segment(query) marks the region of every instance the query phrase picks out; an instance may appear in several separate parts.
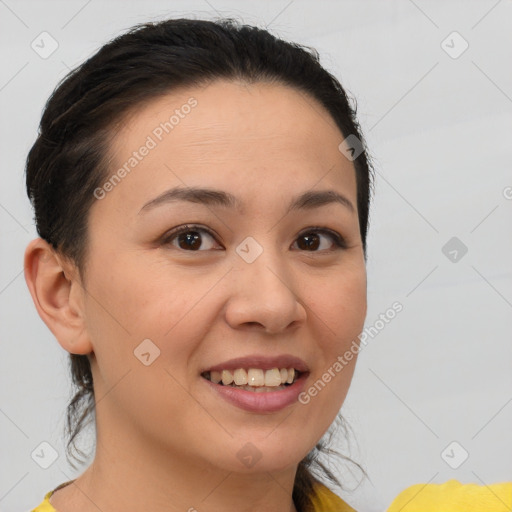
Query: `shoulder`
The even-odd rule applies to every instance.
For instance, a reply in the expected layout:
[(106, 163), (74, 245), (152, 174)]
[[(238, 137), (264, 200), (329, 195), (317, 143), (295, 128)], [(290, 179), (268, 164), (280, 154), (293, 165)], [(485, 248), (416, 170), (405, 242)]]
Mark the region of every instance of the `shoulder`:
[(58, 490), (74, 482), (74, 479), (62, 483), (52, 490), (46, 493), (42, 502), (35, 508), (29, 512), (57, 512), (55, 508), (51, 504), (49, 500), (53, 493)]
[(50, 504), (49, 499), (53, 492), (53, 491), (54, 490), (50, 491), (45, 495), (43, 500), (40, 505), (39, 505), (30, 511), (31, 512), (56, 512), (55, 508)]
[(441, 484), (416, 484), (407, 488), (398, 495), (386, 512), (433, 512), (438, 510), (441, 504), (444, 512), (464, 512), (468, 510), (475, 512), (499, 512), (512, 509), (512, 482), (506, 482), (484, 485), (473, 483), (464, 484), (453, 479)]
[(315, 512), (357, 512), (338, 496), (327, 487), (319, 482), (315, 487), (315, 494), (312, 498)]

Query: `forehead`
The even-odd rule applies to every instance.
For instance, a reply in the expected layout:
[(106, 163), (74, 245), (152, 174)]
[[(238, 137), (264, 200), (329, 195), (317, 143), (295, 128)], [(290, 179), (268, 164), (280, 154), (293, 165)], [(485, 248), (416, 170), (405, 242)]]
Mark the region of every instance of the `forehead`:
[[(288, 186), (292, 195), (294, 188), (312, 188), (321, 180), (323, 185), (337, 185), (355, 196), (355, 172), (352, 163), (337, 149), (344, 138), (328, 111), (311, 96), (282, 84), (259, 83), (249, 84), (227, 81), (217, 81), (208, 85), (180, 89), (140, 105), (124, 117), (115, 136), (111, 153), (111, 172), (124, 166), (130, 173), (115, 193), (120, 198), (133, 193), (148, 197), (159, 191), (164, 180), (168, 185), (205, 185), (218, 186), (219, 181), (238, 189), (244, 184), (257, 190), (271, 192), (276, 185)], [(144, 155), (133, 155), (145, 146)]]

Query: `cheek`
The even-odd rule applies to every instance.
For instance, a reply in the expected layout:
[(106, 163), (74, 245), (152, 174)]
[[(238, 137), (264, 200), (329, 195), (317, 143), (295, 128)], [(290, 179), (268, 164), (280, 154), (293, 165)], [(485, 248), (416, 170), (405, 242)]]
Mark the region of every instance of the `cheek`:
[(367, 310), (366, 273), (363, 266), (353, 272), (342, 274), (328, 281), (315, 295), (310, 316), (316, 327), (315, 337), (319, 356), (317, 365), (314, 372), (314, 378), (310, 383), (310, 392), (306, 390), (310, 396), (312, 402), (328, 424), (333, 420), (344, 400), (350, 386), (358, 354), (359, 336), (363, 328)]
[[(204, 335), (205, 323), (197, 318), (207, 319), (208, 292), (219, 278), (215, 275), (207, 275), (191, 279), (189, 275), (161, 265), (156, 267), (142, 258), (133, 258), (118, 256), (115, 265), (109, 268), (97, 263), (91, 269), (91, 280), (88, 286), (86, 318), (87, 316), (88, 327), (98, 360), (101, 364), (113, 367), (138, 363), (134, 357), (134, 352), (143, 341), (149, 338), (160, 351), (158, 363), (186, 372), (186, 360), (195, 350)], [(95, 261), (107, 261), (107, 258), (99, 258)]]
[(155, 335), (155, 327), (160, 326), (162, 330), (169, 330), (178, 320), (182, 311), (186, 309), (188, 304), (188, 296), (186, 290), (186, 284), (178, 273), (171, 274), (162, 268), (155, 271), (154, 267), (143, 258), (130, 258), (119, 255), (111, 260), (106, 257), (97, 259), (103, 261), (116, 261), (110, 268), (97, 262), (91, 273), (94, 277), (90, 287), (94, 300), (90, 301), (92, 308), (92, 313), (96, 318), (118, 328), (123, 332), (134, 338), (142, 336), (149, 337), (150, 331)]
[(329, 352), (342, 350), (344, 346), (351, 343), (360, 333), (364, 325), (367, 309), (366, 274), (364, 266), (348, 273), (340, 274), (339, 278), (333, 277), (317, 290), (312, 308), (314, 316), (323, 323), (327, 335), (323, 349)]
[[(107, 395), (119, 401), (135, 422), (165, 414), (167, 425), (179, 413), (185, 419), (184, 410), (197, 414), (181, 384), (187, 381), (189, 369), (188, 361), (199, 346), (204, 334), (204, 327), (195, 315), (205, 315), (202, 303), (196, 304), (212, 285), (211, 278), (197, 286), (190, 292), (186, 286), (191, 282), (178, 273), (164, 277), (165, 271), (155, 272), (146, 265), (138, 265), (137, 261), (118, 258), (114, 268), (97, 265), (89, 283), (86, 303), (87, 328), (93, 343), (96, 363), (94, 380), (100, 397), (111, 389), (116, 389)], [(148, 353), (147, 360), (144, 364), (144, 355)], [(122, 380), (122, 385), (116, 386)]]

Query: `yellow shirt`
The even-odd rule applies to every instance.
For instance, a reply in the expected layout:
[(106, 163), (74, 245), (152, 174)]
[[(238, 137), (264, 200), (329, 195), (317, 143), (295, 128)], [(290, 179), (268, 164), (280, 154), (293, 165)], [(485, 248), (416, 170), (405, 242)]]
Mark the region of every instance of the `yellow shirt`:
[[(386, 512), (507, 512), (512, 510), (512, 482), (497, 483), (488, 485), (464, 484), (452, 479), (442, 484), (416, 484), (409, 487), (400, 493), (392, 503)], [(325, 486), (320, 485), (314, 498), (315, 512), (357, 512)], [(46, 494), (42, 503), (30, 512), (57, 512), (49, 502), (50, 496), (57, 490), (73, 481), (69, 481), (60, 485)]]
[(320, 484), (317, 489), (316, 494), (313, 498), (314, 508), (314, 512), (358, 512), (350, 506), (325, 486)]
[(441, 484), (416, 484), (409, 487), (400, 493), (392, 503), (386, 512), (505, 512), (512, 511), (512, 482), (497, 483), (488, 485), (471, 484), (463, 484), (453, 479)]

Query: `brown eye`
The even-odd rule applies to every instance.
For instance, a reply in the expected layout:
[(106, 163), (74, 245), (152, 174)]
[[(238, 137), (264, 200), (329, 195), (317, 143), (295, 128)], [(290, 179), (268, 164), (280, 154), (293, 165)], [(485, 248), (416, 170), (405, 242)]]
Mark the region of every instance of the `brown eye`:
[(181, 250), (198, 252), (212, 249), (215, 244), (215, 238), (208, 230), (195, 226), (185, 226), (172, 230), (165, 238), (162, 244), (171, 245)]
[[(319, 252), (325, 250), (333, 250), (346, 248), (346, 244), (343, 238), (338, 233), (324, 229), (316, 229), (316, 228), (300, 235), (297, 240), (297, 244), (299, 249), (311, 252)], [(322, 237), (331, 238), (331, 246), (329, 249), (329, 243), (323, 242)], [(335, 247), (332, 248), (333, 243)]]

